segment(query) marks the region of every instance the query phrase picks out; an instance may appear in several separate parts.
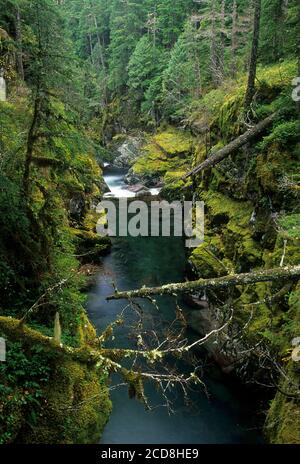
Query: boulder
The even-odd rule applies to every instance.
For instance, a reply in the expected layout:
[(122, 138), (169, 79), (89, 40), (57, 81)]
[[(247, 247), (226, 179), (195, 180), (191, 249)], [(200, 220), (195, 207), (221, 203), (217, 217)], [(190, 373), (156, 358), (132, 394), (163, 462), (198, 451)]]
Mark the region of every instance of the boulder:
[[(189, 327), (193, 329), (198, 334), (203, 337), (212, 331), (220, 328), (221, 325), (217, 318), (214, 310), (204, 301), (199, 301), (199, 307), (195, 310), (190, 311), (186, 315), (186, 319)], [(224, 352), (222, 348), (229, 335), (228, 330), (221, 332), (216, 336), (212, 336), (204, 345), (204, 347), (210, 356), (222, 370), (223, 372), (228, 374), (234, 370), (235, 366), (235, 359), (231, 354)]]
[(132, 192), (137, 194), (141, 192), (149, 192), (149, 189), (142, 184), (136, 184), (128, 187), (128, 190)]
[(127, 168), (131, 166), (139, 156), (141, 156), (142, 139), (138, 137), (128, 136), (124, 142), (116, 149), (118, 156), (114, 159), (113, 165), (120, 168)]
[(129, 185), (132, 185), (140, 183), (141, 179), (142, 178), (133, 173), (132, 169), (130, 169), (124, 178), (125, 183)]
[(141, 199), (142, 198), (148, 197), (152, 197), (152, 193), (147, 189), (144, 189), (140, 191), (136, 194), (136, 197)]
[(82, 219), (85, 213), (86, 206), (85, 203), (85, 199), (84, 197), (80, 192), (72, 197), (69, 203), (69, 213), (72, 219), (79, 221)]
[(157, 176), (157, 174), (143, 174), (139, 175), (134, 172), (132, 168), (128, 171), (128, 172), (124, 179), (125, 181), (128, 185), (141, 184), (145, 185), (148, 188), (162, 188), (164, 184), (162, 178)]

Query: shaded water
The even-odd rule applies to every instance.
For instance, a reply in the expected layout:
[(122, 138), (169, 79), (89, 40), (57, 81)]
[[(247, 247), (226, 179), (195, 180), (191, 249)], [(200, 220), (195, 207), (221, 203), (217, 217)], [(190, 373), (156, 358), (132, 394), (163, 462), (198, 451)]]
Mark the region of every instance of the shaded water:
[[(147, 385), (146, 391), (150, 404), (155, 408), (150, 412), (146, 411), (143, 405), (128, 397), (127, 388), (123, 386), (112, 390), (113, 411), (109, 422), (104, 432), (101, 443), (108, 444), (193, 444), (256, 443), (261, 441), (260, 433), (254, 429), (253, 405), (249, 404), (245, 394), (241, 394), (238, 389), (228, 385), (221, 375), (213, 378), (208, 376), (204, 378), (210, 396), (207, 396), (200, 387), (190, 394), (191, 405), (185, 405), (181, 391), (176, 388), (171, 397), (176, 414), (169, 416), (161, 396), (152, 384)], [(182, 282), (184, 278), (185, 251), (182, 239), (173, 237), (169, 238), (158, 237), (138, 238), (123, 237), (114, 239), (112, 253), (103, 259), (101, 272), (98, 279), (98, 284), (90, 294), (88, 305), (90, 319), (100, 331), (107, 327), (124, 308), (125, 303), (121, 301), (107, 302), (105, 298), (113, 292), (113, 281), (119, 290), (124, 290), (138, 288), (144, 285), (156, 286), (171, 282)], [(143, 303), (145, 311), (151, 318), (151, 322), (158, 332), (175, 319), (175, 303), (173, 298), (162, 296), (159, 300), (160, 313), (148, 304)], [(126, 187), (123, 181), (123, 171), (108, 171), (105, 178), (113, 193), (117, 195), (122, 191), (122, 196), (126, 196)], [(128, 328), (124, 327), (117, 330), (113, 346), (124, 347), (134, 347), (133, 341), (129, 334)], [(123, 381), (114, 375), (112, 385), (118, 385)], [(188, 366), (180, 366), (183, 371), (190, 372)]]

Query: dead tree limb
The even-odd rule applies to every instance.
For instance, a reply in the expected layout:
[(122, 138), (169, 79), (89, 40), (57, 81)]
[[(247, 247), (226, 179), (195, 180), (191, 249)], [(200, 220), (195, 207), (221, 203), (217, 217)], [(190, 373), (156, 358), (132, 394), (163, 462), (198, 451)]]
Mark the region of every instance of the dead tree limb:
[(233, 286), (253, 284), (261, 282), (273, 282), (287, 279), (300, 278), (300, 265), (296, 266), (289, 266), (282, 268), (276, 268), (265, 270), (255, 271), (248, 273), (231, 275), (223, 277), (208, 279), (201, 279), (194, 281), (164, 285), (164, 286), (153, 288), (147, 288), (145, 287), (138, 290), (123, 292), (117, 292), (113, 295), (109, 296), (107, 300), (146, 298), (155, 295), (169, 295), (181, 293), (189, 293), (197, 290), (229, 288)]
[(197, 174), (205, 169), (213, 167), (219, 163), (231, 154), (235, 152), (240, 148), (249, 142), (263, 132), (274, 120), (278, 113), (274, 113), (253, 127), (237, 138), (221, 149), (211, 154), (211, 156), (199, 165), (186, 174), (183, 178), (183, 180)]
[(111, 373), (118, 373), (125, 381), (129, 385), (130, 394), (134, 396), (149, 408), (148, 402), (144, 392), (144, 386), (143, 382), (149, 380), (157, 384), (168, 404), (170, 403), (166, 396), (166, 392), (169, 386), (175, 384), (180, 384), (186, 396), (188, 384), (193, 384), (202, 383), (195, 371), (186, 376), (182, 374), (172, 373), (174, 372), (161, 373), (151, 369), (143, 371), (140, 369), (127, 368), (122, 365), (121, 361), (126, 358), (135, 358), (139, 356), (145, 360), (149, 366), (161, 361), (166, 356), (170, 354), (175, 354), (180, 355), (191, 350), (197, 345), (202, 345), (211, 337), (217, 334), (226, 328), (231, 321), (231, 319), (218, 329), (214, 330), (198, 341), (188, 345), (186, 340), (178, 348), (159, 350), (159, 348), (151, 350), (113, 349), (95, 348), (91, 345), (80, 348), (75, 348), (57, 343), (53, 338), (48, 337), (33, 329), (25, 325), (20, 325), (20, 321), (11, 317), (6, 317), (0, 316), (0, 333), (6, 336), (8, 339), (21, 341), (29, 346), (39, 345), (47, 352), (55, 353), (58, 356), (67, 357), (77, 362), (93, 366), (97, 369)]
[(125, 359), (140, 357), (152, 365), (156, 362), (171, 354), (177, 355), (181, 355), (190, 351), (196, 346), (201, 346), (208, 340), (214, 336), (225, 330), (232, 320), (232, 315), (220, 328), (213, 330), (202, 338), (190, 344), (187, 339), (183, 339), (182, 342), (178, 342), (175, 347), (170, 346), (162, 349), (162, 344), (156, 348), (145, 350), (136, 349), (102, 348), (99, 344), (99, 339), (95, 339), (95, 344), (87, 345), (80, 348), (76, 348), (56, 342), (54, 338), (43, 335), (42, 333), (26, 325), (20, 325), (20, 320), (10, 317), (6, 317), (0, 316), (0, 333), (6, 336), (11, 340), (21, 341), (30, 346), (38, 345), (44, 348), (45, 352), (51, 352), (66, 357), (84, 364), (98, 365), (100, 367), (104, 367), (111, 371), (116, 372), (123, 369), (120, 362)]

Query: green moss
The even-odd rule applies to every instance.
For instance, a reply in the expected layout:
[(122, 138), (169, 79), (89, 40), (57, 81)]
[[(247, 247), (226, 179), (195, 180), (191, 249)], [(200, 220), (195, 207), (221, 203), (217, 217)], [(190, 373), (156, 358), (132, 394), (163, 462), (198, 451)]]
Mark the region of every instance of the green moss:
[(273, 192), (280, 196), (279, 200), (282, 199), (282, 186), (284, 178), (289, 178), (293, 179), (298, 170), (298, 163), (297, 156), (290, 148), (288, 151), (280, 147), (279, 143), (275, 142), (268, 146), (267, 151), (259, 153), (257, 157), (256, 168), (256, 174), (265, 192)]
[(253, 207), (250, 202), (240, 202), (233, 200), (226, 196), (217, 192), (209, 191), (207, 192), (202, 192), (201, 195), (208, 209), (209, 220), (212, 227), (217, 227), (221, 233), (225, 257), (238, 263), (244, 268), (255, 265), (260, 263), (262, 256), (262, 251), (258, 242), (253, 239), (255, 230), (250, 223), (251, 216), (253, 211)]
[(80, 292), (82, 280), (78, 275), (79, 262), (76, 258), (76, 243), (81, 254), (95, 253), (97, 259), (108, 247), (111, 241), (96, 234), (97, 218), (93, 212), (88, 212), (81, 225), (73, 223), (74, 228), (70, 230), (68, 213), (71, 199), (79, 192), (86, 210), (101, 196), (102, 173), (95, 159), (95, 148), (75, 114), (53, 93), (47, 97), (47, 110), (39, 122), (38, 132), (42, 135), (35, 140), (33, 162), (30, 167), (30, 181), (28, 196), (24, 198), (22, 186), (24, 159), (28, 133), (33, 114), (29, 89), (22, 83), (14, 90), (14, 83), (10, 81), (10, 102), (0, 104), (1, 173), (0, 183), (2, 215), (0, 249), (1, 260), (0, 281), (2, 298), (1, 307), (2, 313), (21, 318), (34, 302), (42, 300), (36, 312), (31, 313), (27, 321), (41, 332), (34, 331), (28, 327), (19, 328), (17, 319), (1, 320), (1, 327), (7, 340), (10, 363), (0, 363), (0, 443), (83, 443), (98, 442), (111, 409), (105, 372), (73, 361), (52, 341), (54, 314), (59, 311), (63, 335), (62, 341), (66, 345), (79, 347), (84, 351), (95, 338), (95, 331), (88, 320), (84, 307), (85, 296)]
[[(224, 141), (228, 141), (242, 132), (245, 126), (242, 126), (243, 116), (243, 106), (247, 83), (247, 75), (243, 73), (235, 81), (225, 80), (222, 86), (212, 90), (205, 95), (202, 99), (194, 102), (193, 111), (191, 118), (198, 126), (203, 127), (207, 126), (211, 128), (212, 133), (215, 134)], [(297, 64), (296, 60), (286, 60), (283, 62), (268, 66), (259, 66), (257, 71), (256, 92), (256, 99), (258, 103), (257, 113), (260, 113), (262, 106), (264, 111), (264, 117), (274, 111), (274, 105), (278, 96), (281, 92), (290, 87), (292, 80), (297, 73)]]
[(299, 140), (300, 126), (300, 121), (287, 121), (281, 123), (273, 129), (270, 135), (266, 136), (263, 140), (259, 145), (260, 149), (264, 150), (270, 145), (276, 143), (282, 148), (289, 146), (290, 147), (292, 143)]
[(220, 109), (218, 116), (217, 122), (218, 126), (222, 132), (223, 137), (227, 138), (229, 136), (238, 136), (241, 131), (241, 118), (239, 117), (241, 110), (243, 106), (244, 98), (244, 93), (238, 90), (236, 94), (230, 94), (225, 96), (223, 105)]
[[(255, 336), (259, 334), (265, 338), (277, 352), (283, 354), (285, 350), (290, 348), (290, 342), (292, 338), (298, 336), (300, 324), (299, 284), (295, 290), (291, 292), (288, 301), (288, 295), (283, 295), (279, 301), (269, 304), (263, 303), (253, 307), (250, 302), (263, 301), (268, 297), (272, 297), (281, 288), (268, 283), (251, 286), (243, 290), (238, 302), (241, 306), (239, 317), (243, 320), (248, 317), (253, 309), (255, 310), (255, 315), (248, 327), (250, 336)], [(294, 228), (297, 223), (297, 218), (284, 216), (278, 222), (286, 228), (279, 230), (273, 251), (265, 250), (263, 254), (263, 261), (266, 268), (270, 268), (279, 266), (285, 249), (285, 255), (284, 264), (294, 265), (298, 265), (300, 261), (299, 242), (298, 237), (293, 237)], [(243, 306), (248, 303), (250, 306)], [(290, 238), (290, 229), (292, 233)]]
[(195, 166), (205, 161), (207, 154), (207, 149), (205, 144), (205, 140), (201, 140), (201, 143), (200, 143), (196, 145), (194, 154), (193, 159), (193, 163)]
[[(295, 290), (296, 291), (294, 291), (290, 293), (289, 304), (291, 310), (294, 314), (295, 316), (295, 322), (300, 324), (300, 283), (299, 283)], [(297, 334), (296, 330), (295, 332), (292, 334), (296, 336)]]
[(89, 320), (87, 315), (85, 311), (84, 310), (81, 314), (79, 327), (78, 330), (78, 338), (80, 346), (83, 346), (87, 344), (91, 343), (95, 340), (96, 336), (96, 331), (95, 329)]
[[(205, 243), (193, 251), (190, 258), (200, 277), (210, 277), (222, 275), (227, 272), (246, 272), (256, 268), (279, 267), (284, 253), (284, 264), (296, 265), (300, 263), (299, 241), (300, 233), (298, 207), (299, 181), (299, 145), (298, 140), (299, 122), (295, 120), (295, 106), (290, 105), (291, 81), (296, 74), (297, 62), (293, 60), (257, 68), (256, 96), (251, 117), (253, 121), (260, 120), (277, 110), (281, 110), (281, 114), (261, 142), (244, 148), (215, 167), (196, 177), (198, 197), (206, 203), (206, 220)], [(285, 282), (275, 284), (263, 283), (234, 289), (234, 321), (238, 327), (248, 327), (244, 331), (245, 342), (252, 346), (262, 340), (281, 363), (291, 358), (291, 340), (299, 335), (300, 319), (300, 298), (299, 285), (288, 287)], [(244, 99), (248, 76), (244, 74), (234, 82), (227, 81), (220, 87), (211, 91), (193, 105), (194, 112), (191, 118), (196, 127), (210, 128), (210, 142), (213, 150), (226, 144), (245, 131), (244, 118)], [(278, 393), (272, 404), (267, 420), (267, 437), (273, 443), (299, 443), (299, 405), (293, 400)], [(198, 143), (190, 167), (198, 164), (205, 160), (207, 139), (199, 135)], [(295, 383), (299, 383), (299, 370), (294, 367), (293, 374)], [(217, 302), (229, 296), (219, 292)], [(270, 212), (274, 211), (282, 211), (277, 217)], [(281, 382), (282, 391), (288, 386)], [(215, 301), (215, 295), (210, 295), (211, 301)]]
[(289, 215), (284, 215), (278, 218), (278, 231), (274, 249), (264, 253), (264, 260), (267, 267), (274, 267), (279, 265), (284, 253), (284, 264), (295, 265), (299, 265), (300, 261), (300, 241), (299, 214), (293, 214)]
[(191, 255), (190, 260), (196, 269), (198, 274), (203, 278), (207, 278), (226, 275), (228, 273), (228, 269), (229, 261), (224, 259), (224, 246), (222, 242), (221, 237), (215, 235), (212, 237), (206, 234), (205, 242), (198, 247), (193, 251)]
[(79, 444), (98, 443), (105, 425), (111, 411), (111, 401), (110, 403), (105, 377), (99, 379), (98, 373), (90, 367), (83, 366), (78, 363), (70, 361), (62, 361), (55, 366), (48, 385), (45, 391), (46, 404), (44, 404), (38, 421), (38, 427), (34, 428), (26, 429), (21, 432), (21, 440), (23, 443), (58, 444)]
[[(265, 433), (268, 439), (271, 444), (300, 444), (300, 407), (296, 400), (290, 398), (280, 392), (278, 392), (271, 404), (267, 417), (265, 428)], [(291, 360), (288, 371), (288, 376), (297, 384), (299, 377), (299, 373), (297, 374), (296, 369), (293, 362)], [(284, 392), (288, 391), (289, 383), (287, 380), (281, 381), (280, 389)]]
[(202, 192), (202, 197), (208, 207), (210, 212), (213, 216), (224, 215), (228, 217), (228, 219), (234, 221), (240, 227), (240, 231), (244, 232), (243, 231), (249, 224), (253, 208), (250, 202), (238, 202), (233, 200), (228, 197), (217, 192), (211, 191), (206, 192)]
[(293, 239), (297, 240), (300, 239), (300, 214), (289, 214), (291, 215), (286, 215), (281, 217), (279, 220), (279, 225), (281, 226), (282, 230), (281, 235), (282, 235), (288, 239)]
[(138, 158), (133, 167), (133, 173), (142, 176), (158, 176), (163, 177), (167, 172), (180, 170), (184, 172), (188, 157), (192, 149), (193, 143), (192, 137), (182, 131), (174, 129), (170, 129), (149, 138), (148, 143), (143, 147), (144, 155)]
[[(170, 127), (169, 131), (162, 132), (153, 137), (153, 141), (157, 147), (161, 147), (161, 149), (169, 154), (169, 155), (184, 154), (190, 151), (192, 142), (192, 138), (186, 133), (182, 131), (176, 130)], [(151, 146), (150, 150), (153, 148)]]
[(141, 175), (143, 176), (148, 175), (152, 176), (157, 175), (163, 176), (167, 171), (169, 167), (166, 156), (161, 154), (158, 155), (153, 153), (151, 155), (145, 156), (140, 157), (133, 166), (133, 173), (140, 176)]
[(184, 194), (187, 198), (190, 192), (192, 186), (192, 182), (189, 178), (187, 181), (182, 179), (186, 172), (185, 170), (175, 170), (173, 171), (169, 171), (165, 174), (164, 179), (164, 186), (161, 192), (161, 196), (166, 199), (170, 201), (177, 200)]
[(111, 245), (111, 240), (107, 237), (99, 235), (97, 231), (97, 223), (100, 217), (98, 213), (90, 209), (86, 214), (83, 223), (80, 227), (74, 228), (75, 227), (70, 228), (70, 233), (78, 240), (76, 241), (77, 247), (77, 251), (79, 255), (82, 255), (82, 261), (84, 261), (84, 255), (87, 254), (87, 259), (91, 262), (98, 258), (104, 254), (110, 249)]
[(259, 66), (258, 69), (257, 79), (258, 83), (258, 89), (264, 86), (266, 82), (271, 88), (281, 90), (286, 87), (291, 85), (291, 82), (294, 77), (297, 70), (297, 64), (296, 60), (285, 60), (285, 61), (268, 66)]
[[(101, 371), (91, 364), (83, 364), (73, 360), (58, 348), (54, 341), (49, 343), (49, 339), (26, 326), (18, 328), (19, 322), (15, 319), (1, 317), (1, 327), (9, 343), (19, 343), (15, 356), (17, 362), (22, 358), (22, 364), (13, 375), (23, 375), (25, 382), (24, 386), (18, 378), (16, 385), (12, 385), (11, 374), (6, 388), (12, 388), (14, 399), (12, 412), (5, 406), (4, 412), (11, 417), (11, 422), (0, 438), (4, 443), (16, 440), (21, 443), (52, 444), (71, 444), (98, 443), (111, 411), (111, 405), (107, 383), (107, 374)], [(89, 342), (95, 339), (95, 330), (88, 321), (87, 317), (83, 316), (81, 322), (82, 338), (82, 353)], [(1, 428), (1, 409), (4, 405), (0, 402), (0, 430)], [(33, 364), (36, 355), (39, 359)], [(25, 372), (27, 363), (29, 371)], [(4, 435), (9, 431), (9, 436)]]

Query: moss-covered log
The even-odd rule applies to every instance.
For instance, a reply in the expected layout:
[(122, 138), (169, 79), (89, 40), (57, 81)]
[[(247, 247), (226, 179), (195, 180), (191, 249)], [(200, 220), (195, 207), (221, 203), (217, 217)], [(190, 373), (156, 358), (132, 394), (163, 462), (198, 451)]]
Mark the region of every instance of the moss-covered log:
[(75, 348), (70, 346), (57, 343), (54, 338), (46, 336), (38, 331), (33, 329), (26, 325), (20, 325), (20, 320), (10, 317), (6, 317), (0, 316), (0, 333), (9, 339), (15, 341), (20, 341), (31, 346), (38, 345), (47, 353), (54, 353), (58, 358), (62, 357), (66, 359), (88, 365), (97, 365), (101, 368), (106, 369), (111, 372), (119, 372), (124, 378), (129, 371), (119, 364), (124, 358), (134, 358), (140, 356), (151, 363), (161, 358), (171, 352), (177, 351), (179, 353), (183, 351), (181, 348), (170, 350), (148, 350), (118, 349), (119, 348), (111, 349), (102, 348), (100, 342), (105, 341), (105, 338), (95, 338), (95, 343), (79, 348)]
[(186, 179), (197, 174), (206, 169), (215, 166), (230, 155), (235, 152), (243, 146), (250, 142), (264, 131), (274, 120), (278, 113), (274, 113), (262, 121), (237, 138), (221, 149), (211, 154), (211, 156), (199, 165), (187, 173), (182, 179)]
[[(25, 325), (20, 325), (20, 321), (11, 317), (0, 317), (0, 334), (5, 336), (10, 340), (15, 340), (22, 341), (23, 344), (31, 346), (38, 345), (43, 348), (44, 352), (53, 354), (60, 363), (71, 363), (78, 368), (83, 367), (107, 374), (110, 373), (118, 373), (129, 386), (130, 391), (134, 392), (134, 396), (148, 407), (147, 399), (144, 393), (143, 381), (150, 380), (155, 382), (159, 385), (163, 382), (197, 382), (198, 378), (192, 374), (186, 379), (175, 374), (161, 374), (149, 371), (142, 372), (128, 369), (120, 364), (123, 359), (140, 356), (150, 365), (154, 364), (158, 360), (160, 360), (171, 352), (181, 354), (194, 346), (185, 347), (181, 346), (176, 349), (158, 351), (154, 350), (145, 351), (120, 349), (106, 349), (89, 345), (79, 348), (75, 348), (57, 343), (53, 338), (45, 336), (39, 332)], [(95, 339), (97, 345), (100, 339)]]
[(164, 286), (153, 288), (144, 288), (137, 290), (125, 292), (117, 292), (107, 298), (108, 300), (142, 298), (146, 298), (155, 295), (166, 295), (182, 293), (189, 293), (194, 291), (210, 289), (218, 289), (227, 288), (235, 286), (253, 284), (261, 282), (268, 282), (299, 278), (300, 278), (300, 265), (296, 266), (290, 266), (257, 271), (241, 274), (236, 274), (223, 277), (208, 279), (201, 279), (194, 281), (182, 283), (164, 285)]
[(12, 340), (19, 340), (30, 345), (39, 345), (47, 352), (55, 352), (57, 356), (61, 355), (83, 363), (96, 363), (102, 359), (101, 354), (96, 352), (95, 351), (86, 347), (80, 348), (75, 348), (57, 343), (53, 338), (46, 336), (24, 324), (20, 324), (20, 320), (10, 317), (6, 317), (0, 316), (0, 332)]

